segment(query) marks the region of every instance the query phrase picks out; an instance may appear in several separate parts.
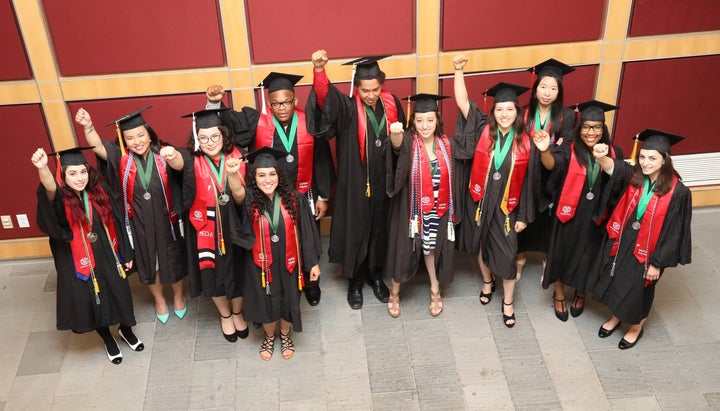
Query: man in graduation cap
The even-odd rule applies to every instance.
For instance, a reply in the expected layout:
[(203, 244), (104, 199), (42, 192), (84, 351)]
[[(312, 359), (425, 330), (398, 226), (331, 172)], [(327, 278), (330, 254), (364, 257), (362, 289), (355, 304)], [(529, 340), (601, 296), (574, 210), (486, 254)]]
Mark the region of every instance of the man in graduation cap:
[(598, 329), (598, 337), (607, 338), (624, 322), (629, 323), (630, 327), (617, 346), (621, 349), (633, 348), (643, 335), (643, 327), (652, 305), (656, 285), (666, 268), (690, 263), (692, 250), (691, 235), (692, 198), (690, 191), (682, 182), (672, 163), (670, 148), (684, 137), (658, 130), (648, 129), (635, 136), (636, 144), (638, 140), (643, 142), (634, 166), (609, 161), (607, 145), (596, 145), (593, 153), (605, 170), (625, 176), (626, 189), (609, 218), (606, 227), (607, 234), (604, 246), (599, 278), (593, 293), (598, 300), (607, 305), (613, 316)]
[[(288, 176), (291, 184), (300, 192), (306, 196), (318, 222), (327, 212), (331, 188), (334, 178), (334, 169), (328, 142), (316, 140), (307, 130), (305, 112), (297, 107), (298, 100), (295, 94), (294, 86), (303, 76), (275, 72), (271, 72), (259, 85), (261, 93), (261, 112), (246, 106), (240, 111), (226, 111), (221, 116), (223, 123), (234, 132), (237, 145), (254, 151), (262, 147), (271, 147), (287, 153), (281, 166)], [(207, 108), (221, 108), (224, 94), (223, 86), (215, 85), (207, 88)], [(318, 305), (321, 294), (319, 284), (308, 280), (305, 295), (310, 305)], [(264, 89), (268, 89), (268, 100), (266, 105)], [(270, 107), (269, 114), (266, 106)]]
[(349, 96), (341, 92), (329, 82), (324, 68), (328, 60), (326, 50), (318, 50), (311, 56), (314, 69), (313, 88), (306, 107), (311, 133), (321, 138), (330, 139), (335, 135), (338, 160), (338, 181), (336, 189), (336, 201), (332, 222), (329, 258), (331, 262), (343, 264), (343, 274), (349, 281), (347, 301), (352, 309), (360, 309), (363, 304), (362, 286), (366, 281), (370, 284), (377, 299), (384, 303), (388, 301), (389, 291), (382, 278), (387, 242), (387, 213), (389, 199), (386, 192), (385, 157), (389, 125), (395, 122), (407, 123), (398, 98), (382, 88), (386, 75), (380, 70), (377, 61), (387, 56), (366, 57), (346, 63), (353, 65), (353, 88), (357, 91)]

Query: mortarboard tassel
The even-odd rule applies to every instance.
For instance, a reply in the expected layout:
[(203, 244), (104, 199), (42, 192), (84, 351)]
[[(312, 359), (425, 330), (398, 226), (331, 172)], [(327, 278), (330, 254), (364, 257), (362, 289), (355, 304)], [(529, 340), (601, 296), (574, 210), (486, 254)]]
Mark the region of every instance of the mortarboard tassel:
[(578, 125), (580, 117), (579, 104), (580, 103), (576, 103), (574, 111), (574, 125)]
[(55, 178), (58, 185), (63, 186), (62, 171), (62, 169), (59, 152), (56, 152), (55, 159), (56, 157), (56, 167)]
[(487, 114), (488, 113), (487, 102), (487, 89), (483, 94), (483, 112)]
[(267, 113), (265, 96), (264, 91), (264, 83), (262, 82), (261, 81), (260, 86), (261, 98), (262, 110), (261, 110), (263, 115), (266, 115)]
[(353, 64), (352, 66), (352, 70), (350, 86), (350, 90), (349, 97), (352, 97), (353, 94), (354, 80), (356, 73), (357, 64)]
[(531, 71), (531, 75), (530, 88), (534, 85), (535, 79), (536, 78), (535, 67), (533, 67)]
[(631, 166), (635, 166), (636, 162), (637, 149), (638, 145), (639, 138), (639, 134), (636, 134), (634, 141), (633, 147), (629, 162)]
[(192, 118), (192, 123), (194, 142), (194, 150), (195, 152), (199, 151), (200, 147), (199, 140), (197, 135), (196, 122), (196, 118), (195, 113), (193, 113)]
[(115, 122), (118, 139), (120, 150), (123, 156), (126, 152), (123, 140), (122, 131), (121, 131), (119, 126), (119, 122)]
[(409, 128), (410, 120), (410, 97), (408, 97), (407, 109), (407, 113), (406, 120), (407, 121), (406, 128)]

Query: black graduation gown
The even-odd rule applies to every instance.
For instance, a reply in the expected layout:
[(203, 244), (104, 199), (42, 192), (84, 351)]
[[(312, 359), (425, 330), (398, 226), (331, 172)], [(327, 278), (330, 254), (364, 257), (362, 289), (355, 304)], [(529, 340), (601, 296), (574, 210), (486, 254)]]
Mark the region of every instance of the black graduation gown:
[[(306, 117), (308, 121), (308, 131), (315, 136), (326, 140), (336, 136), (336, 151), (338, 162), (338, 175), (333, 213), (330, 244), (328, 252), (330, 262), (343, 264), (342, 274), (347, 278), (352, 278), (362, 263), (366, 261), (370, 270), (379, 270), (385, 263), (387, 243), (387, 223), (388, 201), (386, 189), (386, 174), (385, 165), (388, 140), (386, 128), (377, 137), (368, 120), (367, 135), (367, 157), (363, 165), (361, 161), (358, 137), (358, 122), (356, 100), (339, 91), (333, 84), (329, 82), (329, 90), (321, 111), (317, 105), (315, 91), (311, 91), (306, 108)], [(399, 99), (393, 95), (398, 114), (398, 121), (407, 124)], [(384, 108), (380, 100), (375, 108), (375, 115), (379, 122), (384, 112)], [(366, 197), (366, 173), (369, 173), (371, 196)], [(375, 141), (380, 141), (380, 148), (375, 145)]]
[[(243, 269), (242, 262), (245, 257), (244, 250), (232, 241), (232, 227), (240, 225), (238, 210), (239, 206), (235, 205), (229, 188), (226, 181), (225, 191), (230, 197), (230, 201), (224, 205), (220, 205), (220, 213), (225, 246), (225, 254), (221, 255), (217, 249), (215, 255), (215, 268), (200, 269), (197, 242), (197, 232), (194, 226), (186, 218), (185, 227), (188, 261), (188, 269), (190, 289), (190, 296), (194, 298), (202, 294), (207, 297), (217, 297), (224, 296), (231, 299), (243, 296)], [(191, 184), (185, 184), (193, 190), (183, 194), (189, 198), (193, 198), (196, 191), (196, 184), (194, 179)], [(211, 180), (206, 184), (212, 184)], [(194, 160), (195, 156), (189, 157)], [(216, 239), (218, 234), (216, 229)]]
[[(252, 151), (261, 147), (255, 147), (255, 138), (258, 122), (261, 114), (258, 110), (246, 106), (240, 111), (227, 110), (220, 115), (223, 125), (233, 130), (235, 145)], [(330, 147), (326, 140), (316, 138), (314, 142), (312, 190), (314, 199), (317, 200), (318, 196), (330, 200), (332, 185), (335, 181), (335, 172)], [(298, 166), (298, 150), (297, 139), (294, 139), (290, 152), (295, 160), (289, 163), (283, 159), (278, 162), (285, 172), (292, 187), (295, 188), (297, 184)], [(279, 134), (276, 130), (273, 136), (272, 147), (282, 151), (286, 151)], [(311, 122), (306, 116), (306, 123)], [(306, 124), (308, 131), (310, 127)]]
[[(77, 333), (82, 333), (94, 330), (100, 327), (121, 324), (132, 326), (136, 325), (131, 292), (127, 279), (123, 279), (118, 272), (109, 239), (105, 232), (97, 210), (93, 208), (92, 230), (99, 235), (95, 243), (87, 243), (92, 249), (95, 260), (94, 271), (100, 288), (99, 297), (100, 305), (96, 304), (92, 280), (84, 281), (77, 278), (70, 245), (73, 236), (62, 199), (62, 191), (58, 185), (53, 202), (48, 200), (45, 188), (41, 184), (37, 192), (37, 211), (36, 220), (39, 228), (49, 236), (49, 242), (57, 274), (56, 311), (57, 322), (56, 326), (58, 330), (71, 330)], [(121, 262), (132, 261), (133, 253), (122, 230), (116, 229)], [(113, 209), (116, 228), (121, 226), (117, 210)], [(103, 184), (103, 189), (108, 192), (108, 186)]]
[[(422, 242), (422, 232), (411, 239), (408, 234), (409, 230), (408, 225), (410, 214), (409, 208), (410, 196), (409, 176), (411, 168), (413, 137), (410, 133), (404, 133), (402, 143), (397, 153), (392, 147), (392, 143), (388, 143), (387, 166), (387, 193), (390, 198), (388, 224), (388, 249), (386, 263), (384, 267), (384, 277), (390, 278), (399, 283), (404, 283), (410, 280), (415, 276), (424, 257)], [(440, 218), (436, 240), (435, 250), (435, 270), (442, 287), (453, 281), (453, 242), (448, 240), (448, 222), (451, 214), (449, 210)], [(453, 139), (448, 138), (452, 145)], [(457, 191), (453, 186), (453, 193)], [(441, 172), (446, 173), (447, 169)]]
[[(153, 165), (150, 183), (148, 190), (152, 198), (146, 201), (143, 197), (145, 190), (140, 182), (139, 169), (134, 182), (133, 199), (134, 217), (130, 220), (130, 224), (135, 254), (135, 262), (141, 282), (145, 284), (155, 284), (156, 268), (159, 273), (161, 284), (173, 284), (187, 276), (187, 265), (186, 246), (181, 236), (179, 221), (171, 225), (164, 199), (165, 195), (157, 168)], [(183, 171), (176, 171), (167, 165), (172, 207), (179, 216), (183, 215), (189, 204), (184, 203), (182, 185), (194, 182), (192, 162), (185, 151), (185, 166)], [(107, 153), (107, 161), (98, 158), (98, 167), (110, 182), (114, 182), (112, 194), (117, 204), (122, 205), (122, 192), (120, 186), (120, 167), (121, 153), (117, 144), (107, 141), (102, 141)], [(125, 230), (124, 222), (119, 225), (119, 229)], [(143, 166), (147, 164), (143, 158)]]
[[(536, 199), (532, 194), (539, 183), (539, 172), (540, 162), (538, 149), (530, 141), (530, 157), (517, 207), (509, 214), (510, 226), (510, 231), (506, 233), (505, 225), (506, 217), (500, 206), (509, 174), (512, 159), (511, 150), (506, 156), (499, 170), (501, 176), (500, 180), (489, 179), (482, 202), (482, 213), (480, 217), (479, 226), (474, 220), (475, 212), (478, 206), (478, 202), (472, 202), (472, 197), (468, 194), (465, 217), (472, 224), (466, 224), (462, 231), (471, 230), (471, 234), (463, 233), (463, 235), (471, 235), (469, 252), (476, 253), (482, 249), (483, 260), (495, 275), (504, 279), (516, 279), (517, 234), (514, 230), (515, 221), (523, 221), (529, 224), (533, 222), (537, 208)], [(466, 150), (477, 145), (486, 120), (486, 116), (477, 107), (472, 101), (467, 120), (461, 118), (462, 132), (460, 143)], [(495, 171), (494, 162), (490, 162), (491, 174)]]
[[(588, 200), (585, 195), (589, 192), (588, 179), (584, 181), (581, 194), (574, 217), (563, 224), (557, 217), (555, 208), (551, 217), (549, 249), (542, 285), (545, 289), (558, 280), (575, 288), (578, 293), (583, 294), (588, 291), (588, 280), (591, 271), (596, 268), (601, 250), (600, 248), (605, 230), (604, 219), (609, 214), (608, 203), (613, 204), (623, 192), (615, 188), (619, 184), (614, 184), (614, 180), (622, 177), (621, 171), (610, 176), (601, 170), (592, 191), (594, 199)], [(554, 203), (558, 205), (568, 171), (571, 157), (571, 144), (567, 143), (553, 149), (555, 164), (550, 181), (556, 182)], [(619, 148), (613, 146), (616, 155), (615, 169), (622, 170), (623, 154)], [(580, 140), (574, 144), (583, 144)]]
[[(625, 323), (636, 324), (648, 316), (654, 297), (656, 281), (646, 287), (643, 276), (644, 265), (638, 262), (633, 253), (639, 231), (633, 229), (629, 222), (623, 231), (616, 258), (609, 255), (614, 241), (605, 236), (602, 248), (602, 262), (600, 266), (599, 277), (593, 293), (595, 297), (609, 308), (611, 313)], [(649, 257), (649, 263), (660, 268), (661, 277), (666, 268), (691, 263), (691, 236), (692, 199), (690, 190), (679, 180), (672, 196), (656, 247)], [(615, 261), (614, 276), (610, 276), (613, 262)], [(650, 216), (649, 209), (643, 217)]]
[[(302, 326), (300, 310), (300, 292), (298, 288), (298, 267), (292, 273), (288, 273), (285, 263), (285, 232), (281, 213), (277, 234), (280, 239), (277, 243), (272, 243), (273, 262), (270, 268), (273, 282), (269, 285), (272, 294), (267, 295), (261, 280), (261, 268), (256, 265), (249, 251), (244, 260), (244, 291), (243, 309), (244, 317), (248, 322), (269, 323), (282, 319), (291, 323), (294, 330), (298, 332), (302, 331)], [(301, 193), (295, 192), (296, 200), (299, 206), (300, 219), (298, 236), (300, 241), (302, 268), (305, 272), (309, 272), (314, 265), (318, 264), (321, 251), (320, 238), (315, 221), (307, 202)], [(252, 194), (248, 191), (242, 211), (242, 225), (233, 227), (233, 241), (247, 250), (251, 250), (256, 239), (253, 229), (251, 215)]]
[[(554, 196), (553, 187), (548, 187), (549, 182), (550, 172), (543, 167), (540, 167), (540, 183), (536, 186), (534, 195), (537, 199), (538, 208), (535, 221), (519, 234), (518, 239), (518, 252), (533, 251), (547, 253), (550, 239), (550, 235), (553, 218), (555, 211), (553, 200)], [(558, 138), (563, 138), (563, 146), (568, 145), (573, 138), (574, 113), (570, 109), (564, 108), (561, 115), (560, 125), (558, 126), (551, 124), (551, 128), (550, 132), (555, 136), (556, 142)], [(534, 118), (530, 118), (528, 113), (528, 121), (525, 129), (530, 130), (534, 129)], [(525, 111), (529, 110), (526, 106)]]

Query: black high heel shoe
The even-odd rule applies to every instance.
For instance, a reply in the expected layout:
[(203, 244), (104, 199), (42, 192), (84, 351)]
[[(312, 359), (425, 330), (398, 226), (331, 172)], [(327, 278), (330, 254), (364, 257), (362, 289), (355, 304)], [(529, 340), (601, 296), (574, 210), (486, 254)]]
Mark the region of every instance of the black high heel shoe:
[[(566, 322), (568, 319), (568, 313), (566, 305), (566, 301), (565, 298), (561, 299), (556, 299), (555, 297), (555, 293), (553, 293), (554, 307), (554, 311), (557, 318), (561, 321)], [(555, 302), (561, 302), (562, 304), (563, 309), (562, 311), (558, 311), (555, 307)]]
[[(233, 343), (237, 341), (238, 335), (237, 337), (237, 332), (233, 332), (232, 334), (225, 334), (223, 330), (222, 329), (222, 324), (221, 325), (221, 331), (225, 339), (229, 342)], [(221, 319), (229, 319), (231, 318), (232, 314), (232, 313), (227, 316), (222, 316), (224, 315), (220, 314)], [(222, 322), (222, 320), (221, 320), (221, 324)]]
[[(236, 333), (235, 333), (238, 338), (243, 339), (247, 338), (249, 334), (249, 326), (245, 326), (247, 327), (243, 330), (236, 330)], [(242, 315), (243, 311), (241, 309), (240, 312), (234, 313), (236, 312), (231, 312), (231, 315)]]
[[(107, 343), (105, 344), (105, 348), (108, 359), (112, 364), (118, 365), (122, 362), (123, 358), (122, 354), (119, 347), (114, 339), (110, 342), (114, 345), (109, 348)], [(114, 354), (111, 354), (111, 350), (112, 352)]]
[(122, 326), (118, 328), (118, 333), (122, 340), (134, 351), (138, 352), (144, 350), (144, 345), (134, 334), (130, 328), (126, 328), (124, 332)]
[[(492, 284), (491, 291), (491, 292), (486, 294), (481, 290), (479, 298), (482, 305), (486, 305), (489, 304), (492, 299), (492, 296), (496, 289), (495, 280), (494, 276), (491, 280), (487, 282), (483, 280), (483, 284)], [(487, 299), (487, 301), (483, 301), (483, 297)]]
[(503, 321), (506, 327), (511, 328), (515, 325), (516, 321), (515, 320), (515, 316), (514, 309), (512, 314), (508, 316), (504, 312), (504, 306), (512, 306), (513, 302), (509, 303), (505, 303), (503, 298), (501, 309), (501, 312), (503, 316)]
[[(587, 296), (584, 294), (581, 296), (578, 294), (576, 289), (570, 308), (570, 312), (573, 317), (577, 317), (581, 315), (584, 309), (585, 298)], [(582, 305), (576, 307), (576, 302), (581, 302), (582, 300)]]

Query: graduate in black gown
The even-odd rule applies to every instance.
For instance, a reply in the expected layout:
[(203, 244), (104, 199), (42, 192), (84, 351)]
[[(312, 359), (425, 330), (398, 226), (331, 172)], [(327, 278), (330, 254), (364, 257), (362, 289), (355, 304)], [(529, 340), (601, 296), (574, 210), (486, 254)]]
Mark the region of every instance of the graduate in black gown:
[[(243, 317), (242, 298), (243, 277), (242, 272), (243, 250), (231, 241), (231, 226), (240, 224), (236, 204), (241, 204), (245, 196), (244, 183), (245, 167), (240, 150), (234, 145), (230, 131), (222, 125), (219, 114), (222, 110), (213, 109), (195, 112), (184, 116), (193, 118), (193, 131), (189, 133), (187, 152), (191, 152), (195, 178), (192, 184), (184, 184), (190, 190), (183, 195), (192, 200), (186, 224), (187, 244), (189, 263), (190, 295), (194, 298), (201, 294), (212, 299), (220, 315), (222, 332), (227, 341), (234, 342), (239, 338), (246, 338), (250, 330)], [(172, 147), (164, 147), (161, 151), (163, 157), (174, 170), (184, 169), (184, 156)]]
[[(223, 124), (230, 128), (235, 136), (235, 143), (240, 147), (255, 150), (267, 146), (286, 152), (285, 161), (279, 163), (288, 177), (290, 184), (298, 191), (305, 195), (318, 223), (326, 215), (335, 175), (329, 144), (326, 140), (316, 139), (308, 132), (307, 121), (304, 111), (297, 107), (298, 100), (295, 94), (294, 86), (303, 76), (275, 72), (271, 72), (259, 85), (262, 100), (259, 111), (250, 107), (243, 107), (241, 111), (229, 111), (221, 113)], [(206, 108), (220, 108), (225, 91), (221, 85), (208, 86)], [(310, 306), (315, 306), (320, 302), (321, 292), (319, 284), (313, 281), (307, 281), (304, 293)], [(264, 89), (268, 90), (268, 99), (266, 104)]]
[(191, 161), (186, 162), (187, 167), (181, 173), (169, 168), (159, 152), (165, 144), (161, 142), (154, 131), (145, 121), (141, 113), (150, 107), (146, 107), (122, 117), (109, 125), (116, 125), (117, 142), (102, 140), (94, 127), (89, 113), (81, 107), (76, 114), (76, 122), (83, 126), (87, 142), (93, 146), (98, 162), (98, 169), (109, 181), (112, 199), (119, 204), (123, 212), (123, 224), (118, 228), (127, 231), (135, 253), (135, 265), (141, 282), (147, 285), (154, 299), (157, 320), (164, 324), (168, 321), (170, 313), (163, 291), (163, 285), (170, 285), (172, 289), (174, 314), (181, 320), (185, 315), (187, 310), (183, 294), (184, 279), (187, 275), (186, 247), (182, 235), (182, 216), (188, 205), (184, 202), (182, 184), (193, 181)]
[[(532, 84), (530, 102), (524, 110), (523, 115), (527, 130), (531, 138), (538, 136), (549, 138), (551, 146), (559, 146), (565, 141), (572, 141), (575, 117), (574, 113), (564, 106), (564, 94), (563, 77), (576, 69), (554, 59), (549, 59), (528, 69), (533, 75), (534, 80)], [(536, 188), (536, 195), (538, 208), (535, 221), (518, 235), (518, 256), (517, 260), (518, 278), (520, 277), (526, 262), (525, 251), (547, 253), (548, 249), (550, 229), (554, 211), (552, 190), (546, 187), (550, 172), (542, 167), (541, 172), (541, 182)]]
[(455, 187), (453, 169), (453, 141), (444, 134), (442, 117), (439, 112), (438, 101), (448, 97), (422, 93), (407, 98), (415, 102), (408, 131), (403, 133), (403, 124), (399, 122), (391, 124), (391, 142), (388, 146), (387, 163), (387, 193), (390, 198), (388, 251), (385, 267), (385, 276), (390, 278), (391, 284), (387, 310), (392, 317), (398, 317), (400, 313), (399, 294), (400, 286), (414, 277), (423, 261), (430, 279), (430, 314), (435, 317), (443, 311), (443, 305), (440, 290), (453, 280), (454, 236), (454, 199)]
[(103, 339), (108, 359), (115, 364), (122, 363), (122, 354), (108, 327), (119, 323), (118, 334), (134, 351), (143, 351), (144, 345), (134, 334), (131, 328), (136, 324), (131, 293), (125, 270), (132, 268), (133, 252), (120, 226), (119, 211), (115, 209), (107, 194), (108, 187), (101, 182), (97, 171), (89, 166), (81, 150), (91, 148), (85, 147), (66, 150), (49, 155), (58, 155), (57, 174), (54, 178), (48, 167), (48, 156), (41, 147), (32, 154), (31, 161), (38, 170), (41, 185), (37, 192), (37, 222), (40, 229), (48, 235), (57, 275), (57, 329), (83, 333), (95, 330)]
[(541, 153), (541, 160), (545, 169), (552, 172), (549, 179), (554, 196), (552, 200), (557, 206), (551, 218), (548, 255), (542, 283), (544, 289), (554, 284), (554, 309), (556, 317), (565, 322), (569, 318), (563, 286), (568, 285), (576, 290), (569, 310), (573, 317), (579, 316), (583, 311), (590, 273), (597, 265), (605, 229), (604, 224), (609, 209), (621, 192), (612, 192), (612, 176), (600, 170), (600, 165), (593, 156), (593, 147), (597, 144), (610, 145), (610, 156), (619, 168), (623, 160), (622, 150), (612, 145), (609, 131), (605, 123), (605, 111), (616, 110), (615, 106), (593, 100), (577, 105), (581, 112), (579, 124), (570, 140), (560, 146), (553, 145), (548, 135), (536, 137), (534, 141)]
[(517, 234), (525, 229), (535, 218), (536, 200), (533, 194), (535, 184), (539, 184), (539, 152), (526, 132), (518, 103), (518, 96), (529, 88), (501, 82), (485, 92), (494, 98), (490, 119), (469, 99), (462, 71), (468, 59), (463, 55), (454, 56), (455, 76), (454, 83), (455, 99), (461, 114), (460, 127), (456, 131), (456, 138), (463, 147), (476, 147), (469, 184), (471, 205), (465, 203), (466, 211), (473, 210), (475, 224), (463, 224), (462, 230), (472, 230), (472, 251), (478, 252), (478, 260), (483, 278), (483, 286), (480, 296), (481, 304), (488, 304), (493, 296), (495, 275), (503, 279), (503, 300), (501, 308), (505, 326), (512, 327), (516, 324), (513, 302), (516, 279)]
[(311, 122), (308, 130), (317, 137), (325, 139), (336, 137), (336, 150), (338, 162), (338, 176), (332, 222), (330, 245), (328, 253), (330, 262), (343, 264), (342, 273), (349, 281), (347, 300), (352, 309), (360, 309), (363, 304), (362, 286), (366, 281), (372, 287), (375, 298), (386, 304), (390, 293), (383, 280), (383, 267), (386, 257), (388, 200), (386, 189), (385, 159), (387, 150), (389, 125), (398, 121), (405, 124), (405, 116), (398, 98), (383, 88), (385, 73), (380, 70), (377, 60), (386, 56), (364, 57), (345, 64), (353, 64), (354, 72), (352, 88), (356, 93), (345, 94), (330, 83), (324, 68), (328, 60), (326, 50), (318, 50), (311, 56), (314, 69), (313, 89), (307, 102), (306, 113)]
[(670, 147), (684, 138), (665, 132), (648, 129), (638, 135), (636, 139), (644, 142), (637, 156), (631, 158), (636, 161), (634, 166), (623, 164), (619, 167), (607, 157), (608, 147), (604, 145), (595, 145), (593, 153), (604, 169), (629, 177), (617, 179), (629, 183), (607, 222), (605, 242), (602, 249), (603, 257), (593, 295), (610, 309), (612, 317), (601, 326), (598, 333), (600, 338), (606, 338), (625, 321), (630, 327), (617, 346), (621, 349), (632, 348), (643, 335), (643, 326), (651, 308), (654, 297), (655, 286), (667, 268), (691, 262), (691, 232), (692, 198), (690, 190), (681, 182), (670, 157)]
[(279, 322), (282, 358), (288, 359), (293, 356), (295, 349), (290, 333), (291, 326), (296, 332), (302, 331), (302, 327), (299, 298), (304, 285), (303, 273), (307, 273), (311, 281), (318, 281), (320, 274), (319, 262), (320, 252), (320, 241), (313, 215), (305, 197), (291, 187), (279, 163), (287, 154), (266, 146), (247, 155), (251, 165), (248, 173), (246, 198), (242, 210), (242, 224), (232, 239), (252, 253), (245, 259), (244, 312), (247, 321), (264, 324), (265, 337), (260, 349), (260, 359), (271, 360), (274, 350), (275, 333)]

